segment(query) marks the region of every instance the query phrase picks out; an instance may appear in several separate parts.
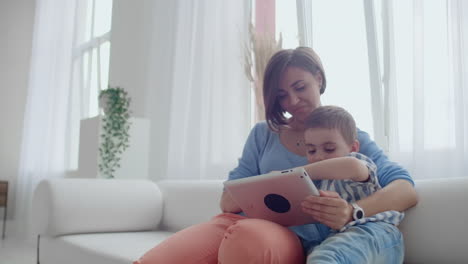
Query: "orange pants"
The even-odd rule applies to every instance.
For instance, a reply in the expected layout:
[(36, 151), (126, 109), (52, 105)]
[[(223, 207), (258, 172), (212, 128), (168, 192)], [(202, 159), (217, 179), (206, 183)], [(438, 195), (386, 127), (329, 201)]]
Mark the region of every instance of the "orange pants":
[(133, 264), (177, 264), (181, 263), (188, 264), (260, 264), (264, 263), (291, 264), (304, 264), (304, 256), (301, 244), (297, 236), (287, 228), (269, 221), (258, 219), (250, 219), (240, 215), (225, 213), (213, 217), (210, 221), (192, 226), (176, 233), (149, 251)]

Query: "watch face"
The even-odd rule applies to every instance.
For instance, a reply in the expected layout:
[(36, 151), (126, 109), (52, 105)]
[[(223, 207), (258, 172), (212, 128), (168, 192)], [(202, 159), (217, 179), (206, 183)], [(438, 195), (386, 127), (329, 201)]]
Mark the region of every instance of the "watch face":
[(354, 209), (353, 214), (353, 218), (354, 220), (358, 220), (364, 218), (365, 216), (364, 210), (356, 204), (355, 203), (351, 203), (351, 205), (352, 205)]
[(356, 210), (355, 214), (355, 218), (358, 219), (362, 219), (364, 216), (364, 214), (362, 210), (358, 209), (359, 210)]

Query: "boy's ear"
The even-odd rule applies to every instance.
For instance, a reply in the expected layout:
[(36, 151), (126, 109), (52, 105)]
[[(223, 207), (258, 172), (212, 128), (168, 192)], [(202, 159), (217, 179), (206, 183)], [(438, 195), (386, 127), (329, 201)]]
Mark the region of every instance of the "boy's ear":
[(360, 148), (360, 144), (358, 140), (356, 140), (352, 143), (351, 148), (351, 152), (358, 152)]

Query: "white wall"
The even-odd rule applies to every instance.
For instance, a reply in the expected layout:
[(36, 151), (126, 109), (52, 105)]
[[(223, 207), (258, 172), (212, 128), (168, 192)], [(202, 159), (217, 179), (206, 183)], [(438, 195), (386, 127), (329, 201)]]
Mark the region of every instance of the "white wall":
[(18, 166), (21, 144), (23, 121), (27, 91), (30, 55), (35, 7), (35, 0), (0, 0), (0, 107), (0, 180), (9, 180), (10, 184), (9, 207), (11, 211), (13, 205), (14, 183), (17, 177), (18, 171)]
[(112, 18), (111, 41), (110, 66), (109, 73), (109, 82), (111, 86), (120, 86), (128, 91), (130, 97), (132, 98), (131, 107), (134, 116), (140, 117), (144, 116), (145, 106), (145, 95), (147, 79), (147, 66), (149, 62), (149, 53), (150, 48), (152, 19), (151, 17), (154, 0), (148, 0), (130, 1), (126, 0), (114, 0), (113, 5)]
[[(158, 175), (165, 175), (167, 169), (168, 133), (169, 118), (165, 113), (170, 107), (170, 83), (165, 83), (165, 75), (171, 74), (172, 64), (171, 51), (174, 47), (165, 40), (173, 38), (173, 22), (174, 18), (168, 17), (176, 6), (175, 1), (151, 0), (128, 1), (124, 0), (113, 0), (113, 10), (111, 40), (111, 49), (109, 75), (109, 83), (114, 86), (119, 85), (126, 89), (132, 98), (131, 107), (136, 117), (150, 118), (150, 131), (149, 179), (157, 179)], [(150, 105), (154, 105), (160, 115), (148, 116), (148, 109)], [(154, 23), (165, 24), (164, 31), (155, 31)], [(150, 52), (156, 50), (161, 54), (157, 62), (151, 60), (155, 56)], [(161, 17), (154, 17), (154, 10), (160, 10)], [(159, 87), (149, 87), (158, 79)], [(157, 98), (159, 101), (152, 101), (147, 98)], [(156, 69), (152, 73), (150, 69)]]

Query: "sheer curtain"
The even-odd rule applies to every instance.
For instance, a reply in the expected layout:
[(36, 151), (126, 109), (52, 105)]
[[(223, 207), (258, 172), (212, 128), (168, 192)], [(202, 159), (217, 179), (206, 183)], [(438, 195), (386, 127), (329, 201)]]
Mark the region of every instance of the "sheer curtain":
[(410, 170), (414, 179), (421, 179), (443, 177), (464, 177), (468, 168), (468, 71), (468, 2), (461, 0), (439, 0), (429, 1), (419, 0), (403, 1), (399, 0), (359, 1), (340, 2), (340, 9), (336, 8), (336, 3), (320, 0), (298, 0), (299, 38), (309, 44), (313, 43), (315, 49), (322, 58), (327, 74), (327, 90), (323, 97), (323, 103), (342, 105), (354, 115), (360, 128), (373, 135), (378, 144), (386, 150), (391, 158)]
[(146, 114), (151, 120), (151, 135), (150, 173), (155, 179), (168, 178), (176, 178), (194, 179), (210, 178), (225, 179), (230, 169), (234, 168), (241, 153), (250, 125), (250, 86), (243, 70), (243, 48), (247, 39), (249, 16), (249, 1), (220, 1), (214, 0), (192, 1), (162, 1), (156, 1), (153, 13), (153, 23), (151, 59), (148, 67), (149, 75), (147, 94)]
[[(286, 31), (292, 26), (297, 26), (300, 43), (289, 41), (290, 46), (284, 45), (288, 48), (294, 48), (298, 45), (313, 45), (312, 47), (319, 55), (323, 63), (327, 79), (327, 88), (321, 99), (323, 104), (339, 105), (347, 109), (355, 118), (359, 128), (367, 132), (371, 135), (376, 135), (379, 131), (374, 129), (375, 121), (371, 101), (370, 67), (369, 63), (364, 6), (362, 1), (340, 1), (337, 6), (337, 1), (317, 0), (297, 0), (296, 4), (298, 21), (296, 25), (289, 24), (294, 19), (286, 17), (282, 19), (289, 23), (284, 26), (279, 25), (279, 30)], [(290, 1), (284, 0), (276, 0), (283, 5), (288, 5)], [(283, 12), (285, 8), (281, 7), (278, 12)], [(287, 45), (288, 39), (284, 38)]]
[(389, 71), (389, 82), (393, 83), (389, 95), (389, 122), (390, 156), (410, 169), (414, 178), (458, 177), (465, 176), (468, 168), (468, 90), (466, 77), (468, 73), (467, 65), (468, 57), (468, 2), (459, 0), (433, 1), (412, 0), (414, 1), (390, 1), (386, 9), (389, 14), (390, 20)]
[(18, 236), (22, 238), (28, 238), (28, 222), (32, 196), (35, 187), (42, 179), (64, 176), (67, 164), (68, 151), (67, 138), (69, 130), (69, 91), (72, 54), (73, 32), (75, 21), (75, 0), (41, 0), (36, 2), (36, 9), (30, 68), (27, 100), (24, 120), (19, 172), (16, 184), (15, 222)]

